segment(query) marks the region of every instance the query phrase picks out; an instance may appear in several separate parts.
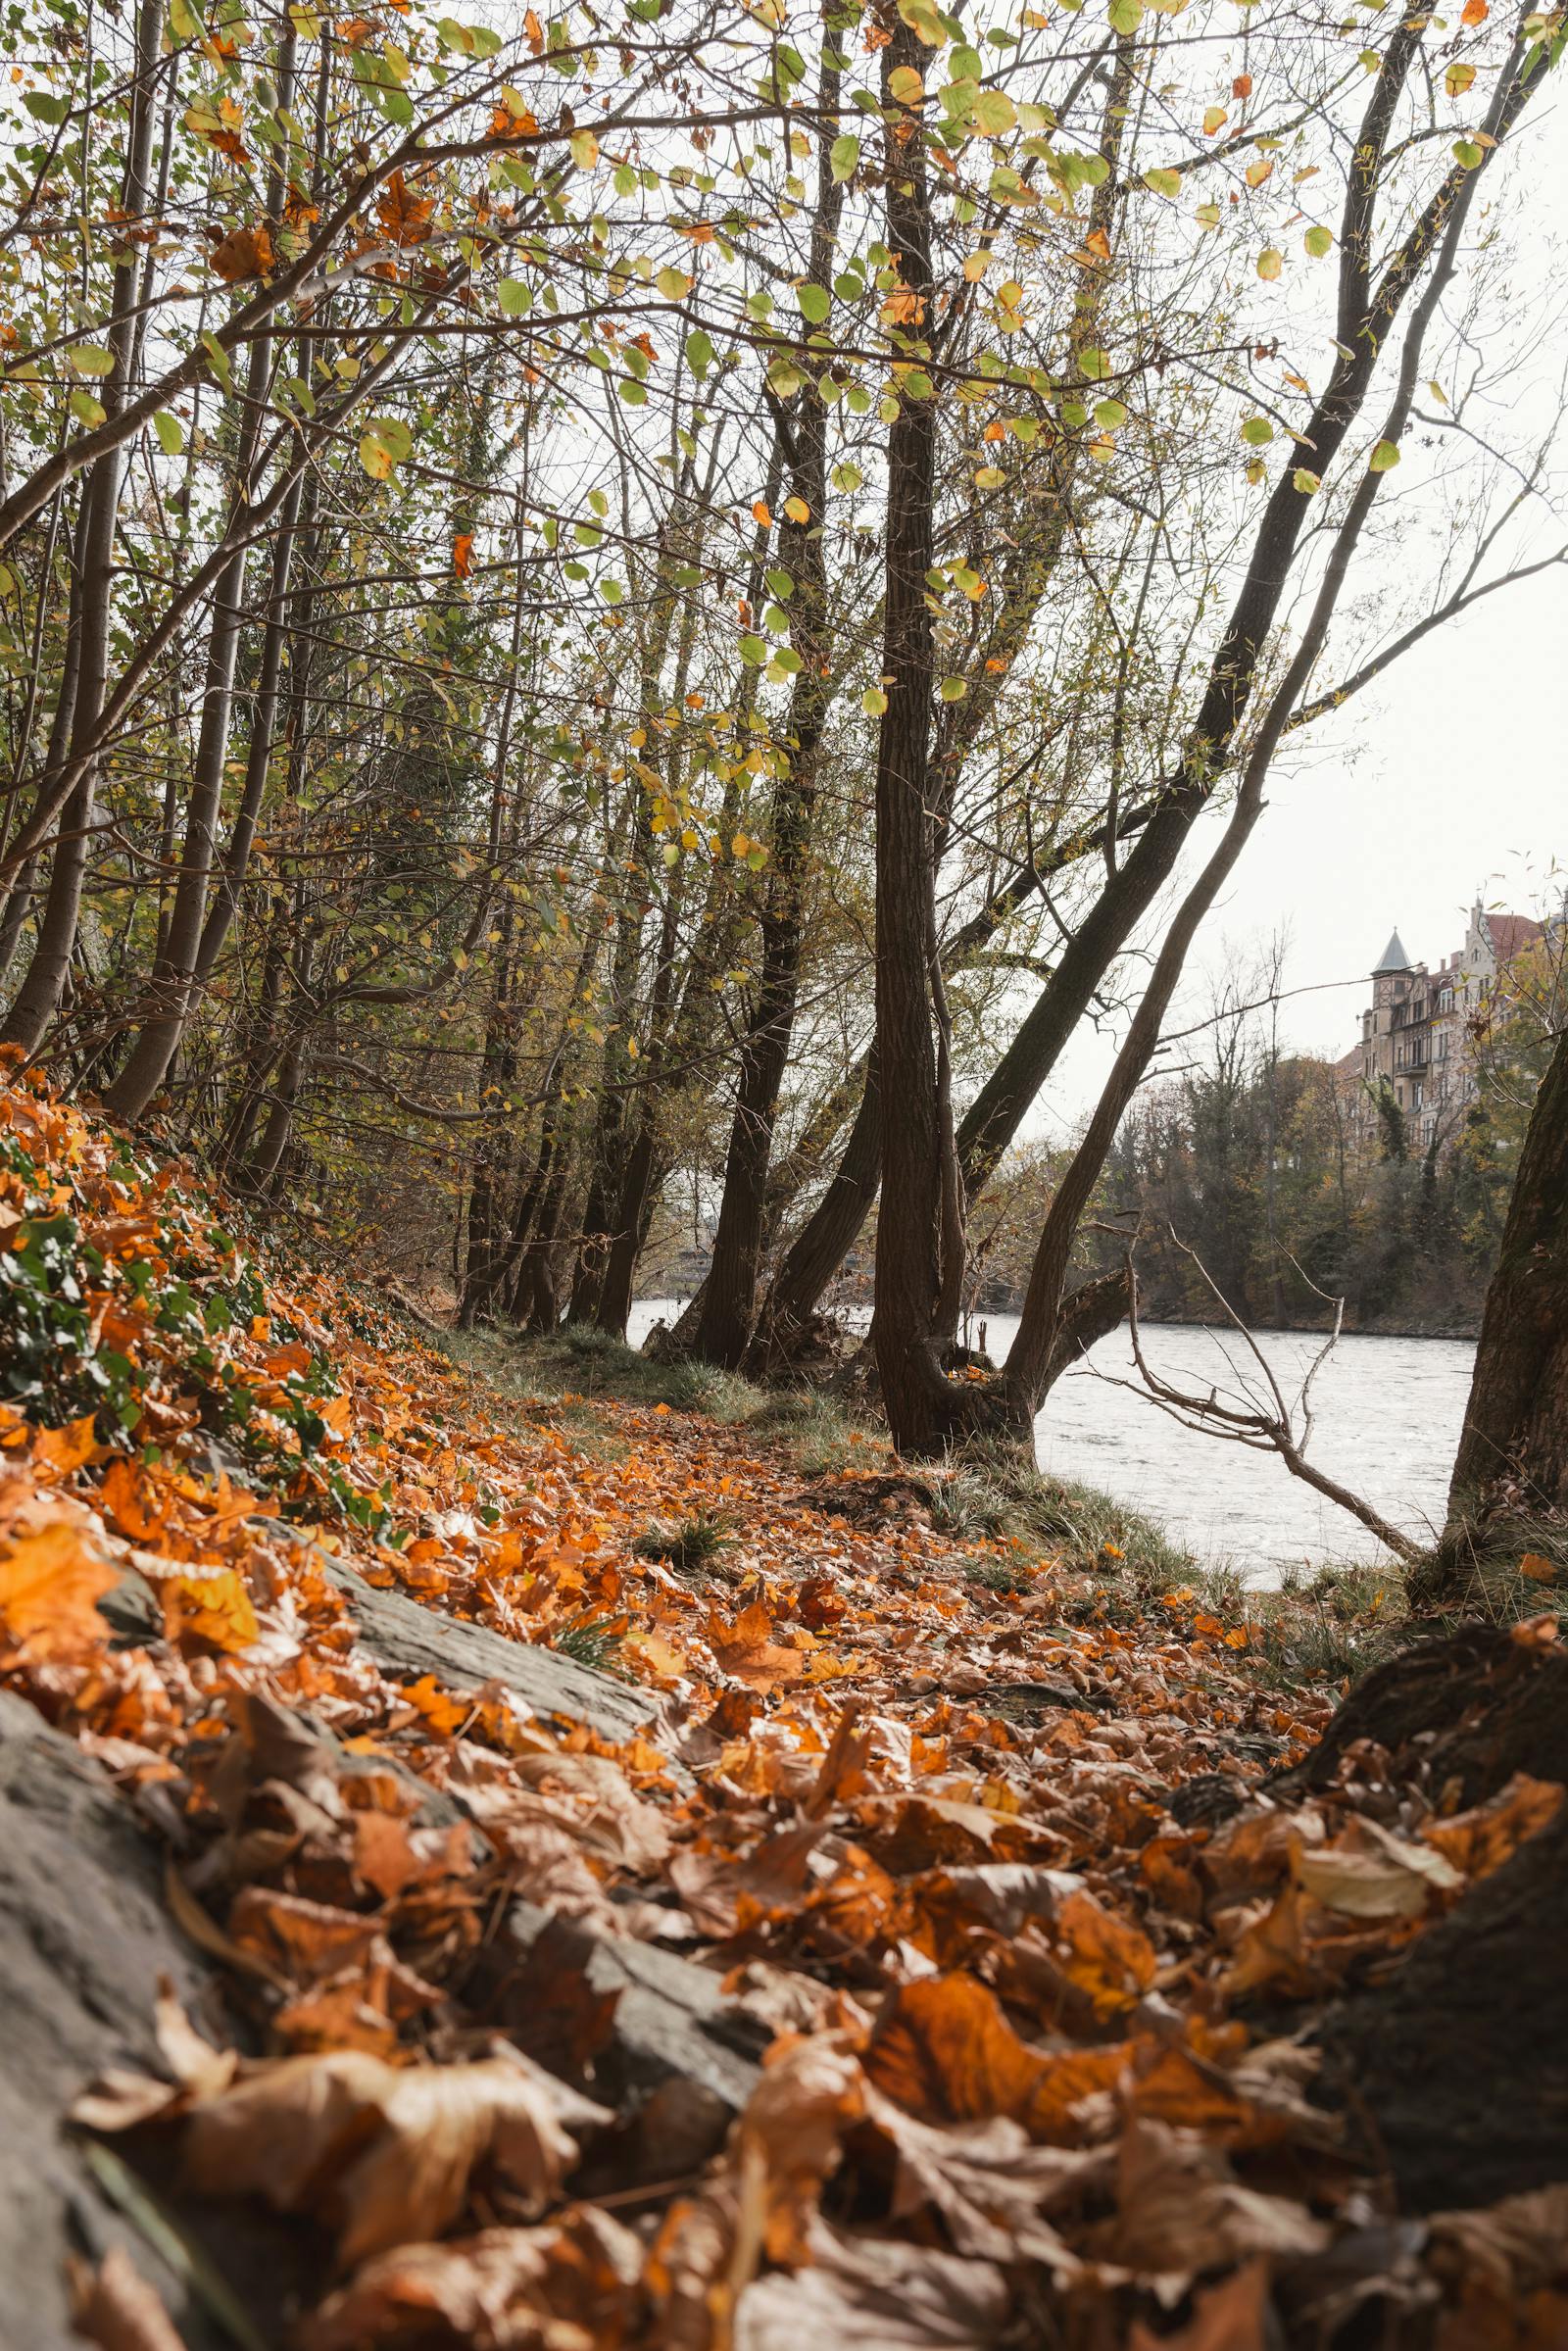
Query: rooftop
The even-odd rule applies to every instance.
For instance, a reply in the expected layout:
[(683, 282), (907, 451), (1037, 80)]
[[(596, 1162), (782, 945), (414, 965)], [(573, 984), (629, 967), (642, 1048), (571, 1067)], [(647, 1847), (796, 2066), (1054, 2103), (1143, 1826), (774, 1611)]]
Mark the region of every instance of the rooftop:
[(1414, 967), (1396, 927), (1380, 959), (1373, 969), (1372, 976), (1412, 970)]

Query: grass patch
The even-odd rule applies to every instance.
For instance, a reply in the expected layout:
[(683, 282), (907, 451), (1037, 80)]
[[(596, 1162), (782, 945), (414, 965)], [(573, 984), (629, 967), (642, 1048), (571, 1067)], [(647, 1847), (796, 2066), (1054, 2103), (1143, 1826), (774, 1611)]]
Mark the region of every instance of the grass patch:
[(755, 1421), (766, 1406), (766, 1392), (739, 1375), (698, 1360), (690, 1360), (665, 1367), (666, 1399), (673, 1407), (699, 1412), (722, 1425), (737, 1426)]
[(637, 1557), (668, 1564), (677, 1575), (698, 1581), (705, 1577), (735, 1538), (728, 1520), (719, 1514), (699, 1510), (672, 1530), (655, 1526), (637, 1537), (632, 1547)]
[(751, 1424), (754, 1430), (776, 1441), (803, 1477), (814, 1480), (853, 1468), (866, 1468), (887, 1449), (887, 1435), (855, 1418), (839, 1398), (810, 1388), (766, 1394)]
[(554, 1651), (593, 1670), (613, 1674), (617, 1673), (622, 1635), (617, 1626), (609, 1619), (587, 1619), (568, 1625), (556, 1635), (549, 1644)]
[(965, 1582), (973, 1588), (1001, 1596), (1016, 1596), (1030, 1590), (1032, 1579), (1028, 1572), (1009, 1560), (993, 1556), (977, 1555), (961, 1563), (961, 1573)]
[(963, 1539), (1016, 1540), (1050, 1551), (1070, 1567), (1131, 1590), (1141, 1599), (1151, 1599), (1181, 1586), (1195, 1586), (1202, 1572), (1191, 1556), (1172, 1543), (1154, 1520), (1096, 1489), (1045, 1475), (1014, 1448), (971, 1444), (954, 1454), (952, 1467), (940, 1483), (932, 1518), (942, 1530)]

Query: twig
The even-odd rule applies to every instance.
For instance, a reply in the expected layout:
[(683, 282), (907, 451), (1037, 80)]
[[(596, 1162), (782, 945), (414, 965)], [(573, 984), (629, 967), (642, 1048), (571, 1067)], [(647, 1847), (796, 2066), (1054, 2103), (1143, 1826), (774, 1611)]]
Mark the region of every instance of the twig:
[(1206, 1396), (1178, 1387), (1155, 1373), (1145, 1358), (1140, 1328), (1134, 1237), (1126, 1251), (1129, 1316), (1134, 1359), (1142, 1384), (1096, 1372), (1113, 1384), (1146, 1395), (1181, 1426), (1278, 1455), (1290, 1473), (1358, 1519), (1383, 1544), (1410, 1566), (1423, 1557), (1419, 1546), (1382, 1516), (1373, 1505), (1305, 1459), (1313, 1423), (1310, 1399), (1312, 1386), (1339, 1340), (1345, 1303), (1309, 1284), (1335, 1310), (1333, 1327), (1306, 1372), (1295, 1409), (1288, 1405), (1274, 1373), (1253, 1335), (1223, 1295), (1195, 1250), (1168, 1228), (1172, 1244), (1190, 1259), (1226, 1317), (1248, 1347), (1263, 1376), (1273, 1405), (1244, 1390), (1246, 1405), (1223, 1403), (1212, 1386)]

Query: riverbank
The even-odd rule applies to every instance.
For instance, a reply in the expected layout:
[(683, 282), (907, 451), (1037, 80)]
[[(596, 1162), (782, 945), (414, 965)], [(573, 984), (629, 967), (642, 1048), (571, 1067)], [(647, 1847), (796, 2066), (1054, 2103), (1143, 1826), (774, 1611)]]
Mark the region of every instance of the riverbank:
[[(8, 1403), (0, 1420), (0, 1945), (11, 2026), (0, 2061), (0, 2335), (48, 2351), (67, 2343), (67, 2250), (88, 2339), (149, 2351), (626, 2345), (750, 2351), (831, 2334), (892, 2347), (1054, 2338), (1080, 2351), (1207, 2340), (1227, 2309), (1304, 2346), (1332, 2296), (1374, 2309), (1385, 2293), (1365, 2198), (1405, 2197), (1401, 2263), (1427, 2332), (1528, 2290), (1568, 2303), (1513, 2217), (1444, 2215), (1474, 2200), (1458, 2171), (1438, 2193), (1401, 2186), (1404, 2137), (1369, 2142), (1332, 2054), (1399, 1955), (1447, 1934), (1558, 1815), (1560, 1789), (1522, 1762), (1499, 1780), (1376, 1710), (1342, 1774), (1333, 1739), (1347, 1681), (1397, 1649), (1397, 1591), (1357, 1580), (1266, 1600), (1196, 1572), (1152, 1522), (1089, 1490), (982, 1460), (912, 1473), (834, 1406), (647, 1359), (597, 1338), (429, 1340), (373, 1298), (245, 1233), (240, 1212), (55, 1102), (5, 1097), (0, 1203)], [(1470, 1720), (1494, 1683), (1556, 1673), (1544, 1625), (1467, 1664)], [(1487, 2203), (1540, 2189), (1540, 2152), (1487, 2171)]]

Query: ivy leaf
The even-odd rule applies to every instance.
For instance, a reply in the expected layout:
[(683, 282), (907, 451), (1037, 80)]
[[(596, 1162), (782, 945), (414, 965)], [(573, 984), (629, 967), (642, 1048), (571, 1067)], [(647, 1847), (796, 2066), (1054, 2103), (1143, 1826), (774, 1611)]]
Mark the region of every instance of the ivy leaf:
[(1241, 428), (1241, 437), (1246, 444), (1252, 447), (1262, 447), (1273, 441), (1275, 428), (1270, 419), (1261, 416), (1251, 416), (1244, 421)]

